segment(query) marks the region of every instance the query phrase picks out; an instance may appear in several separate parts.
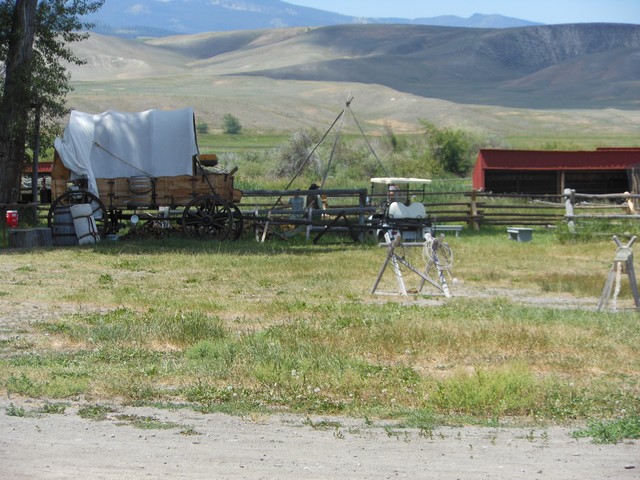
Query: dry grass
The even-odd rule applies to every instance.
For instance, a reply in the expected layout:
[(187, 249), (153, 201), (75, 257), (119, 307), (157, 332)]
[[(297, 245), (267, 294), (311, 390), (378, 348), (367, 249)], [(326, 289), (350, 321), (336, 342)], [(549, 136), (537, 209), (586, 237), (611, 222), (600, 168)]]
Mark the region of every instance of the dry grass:
[[(527, 245), (509, 241), (506, 235), (469, 234), (450, 239), (456, 259), (454, 298), (446, 300), (433, 289), (412, 297), (370, 295), (370, 289), (384, 258), (384, 250), (374, 245), (236, 242), (207, 244), (175, 240), (102, 244), (97, 247), (13, 252), (3, 254), (0, 300), (9, 320), (2, 327), (0, 388), (15, 394), (64, 398), (80, 394), (95, 398), (124, 398), (133, 401), (190, 401), (204, 408), (238, 412), (273, 407), (302, 411), (393, 416), (416, 410), (486, 417), (517, 416), (549, 421), (611, 416), (637, 410), (639, 365), (635, 351), (640, 332), (626, 292), (621, 292), (621, 313), (594, 312), (599, 291), (594, 291), (593, 278), (597, 276), (604, 282), (614, 251), (613, 241), (561, 245), (552, 233), (539, 231)], [(543, 288), (540, 283), (563, 274), (553, 288)], [(388, 271), (383, 281), (392, 290), (396, 280)]]

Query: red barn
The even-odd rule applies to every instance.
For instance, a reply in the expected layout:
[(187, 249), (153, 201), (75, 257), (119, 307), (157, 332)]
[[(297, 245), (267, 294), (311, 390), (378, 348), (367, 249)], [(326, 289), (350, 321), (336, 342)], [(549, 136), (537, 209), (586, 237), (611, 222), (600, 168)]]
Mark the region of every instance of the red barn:
[(633, 191), (630, 172), (635, 168), (640, 167), (640, 148), (601, 148), (594, 151), (550, 151), (528, 150), (504, 150), (484, 149), (479, 152), (473, 175), (473, 189), (496, 193), (549, 194), (561, 194), (565, 188), (571, 188), (580, 193), (605, 194)]

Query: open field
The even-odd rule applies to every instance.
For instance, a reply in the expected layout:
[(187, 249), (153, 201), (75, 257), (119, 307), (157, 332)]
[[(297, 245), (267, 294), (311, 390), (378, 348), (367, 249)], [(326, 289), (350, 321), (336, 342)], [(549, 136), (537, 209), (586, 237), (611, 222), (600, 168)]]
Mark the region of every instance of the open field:
[[(424, 131), (419, 122), (426, 120), (440, 125), (466, 129), (508, 139), (517, 139), (517, 146), (541, 147), (545, 143), (551, 142), (575, 144), (584, 148), (600, 145), (632, 146), (636, 144), (640, 115), (639, 111), (609, 109), (541, 110), (458, 104), (441, 100), (404, 94), (382, 86), (331, 82), (277, 81), (255, 77), (204, 77), (185, 76), (154, 79), (104, 82), (78, 82), (68, 101), (69, 105), (82, 111), (99, 112), (107, 110), (140, 111), (152, 108), (173, 108), (194, 107), (197, 120), (206, 122), (212, 131), (221, 128), (222, 118), (227, 112), (236, 116), (247, 131), (281, 134), (307, 128), (327, 129), (342, 110), (346, 98), (350, 93), (354, 98), (351, 108), (367, 135), (382, 134), (387, 127), (398, 133), (416, 133)], [(358, 128), (352, 118), (347, 118), (344, 126), (345, 132), (358, 133)]]
[[(638, 409), (638, 357), (634, 352), (640, 331), (627, 287), (620, 292), (617, 313), (594, 311), (613, 256), (613, 241), (581, 245), (556, 243), (553, 233), (537, 232), (534, 242), (522, 244), (486, 232), (449, 239), (456, 258), (452, 300), (430, 293), (408, 297), (369, 294), (385, 255), (376, 245), (230, 242), (222, 244), (131, 242), (103, 244), (97, 248), (5, 253), (2, 265), (1, 301), (4, 309), (0, 387), (13, 394), (57, 398), (118, 398), (128, 402), (189, 401), (208, 410), (250, 411), (282, 407), (295, 412), (382, 416), (411, 416), (418, 412), (482, 419), (519, 417), (526, 422), (561, 422), (598, 417), (616, 417)], [(399, 292), (389, 268), (379, 291)], [(422, 261), (417, 248), (407, 252), (418, 266)]]
[[(180, 240), (102, 243), (94, 248), (57, 248), (53, 250), (2, 251), (0, 286), (0, 422), (3, 471), (15, 478), (88, 478), (136, 478), (161, 474), (179, 478), (301, 478), (387, 478), (393, 474), (419, 478), (427, 469), (440, 478), (637, 478), (638, 431), (640, 358), (637, 354), (640, 329), (627, 283), (623, 282), (615, 308), (596, 312), (598, 298), (613, 258), (614, 244), (608, 239), (586, 243), (561, 243), (552, 231), (538, 230), (530, 243), (513, 242), (501, 231), (462, 234), (448, 239), (455, 255), (451, 299), (428, 287), (421, 295), (399, 296), (395, 277), (387, 269), (378, 294), (369, 293), (386, 252), (375, 244), (353, 244), (326, 237), (318, 246), (295, 241), (205, 243)], [(573, 434), (595, 421), (626, 421), (626, 433), (608, 433), (617, 445), (593, 445), (594, 429), (586, 431), (587, 438), (575, 439)], [(419, 266), (420, 249), (406, 249), (405, 257)], [(418, 283), (407, 274), (405, 281), (410, 288)], [(36, 453), (32, 446), (48, 445)]]

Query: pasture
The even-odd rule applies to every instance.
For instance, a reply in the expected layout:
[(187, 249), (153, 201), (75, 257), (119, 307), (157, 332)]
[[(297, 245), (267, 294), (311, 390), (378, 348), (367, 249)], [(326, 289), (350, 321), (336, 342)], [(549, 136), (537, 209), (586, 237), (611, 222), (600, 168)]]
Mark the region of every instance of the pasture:
[[(172, 239), (101, 243), (96, 246), (2, 252), (0, 295), (4, 320), (0, 328), (0, 386), (1, 394), (62, 401), (82, 398), (90, 402), (117, 401), (127, 404), (165, 406), (187, 405), (200, 411), (239, 414), (282, 411), (305, 414), (337, 414), (363, 418), (393, 418), (409, 426), (468, 423), (569, 424), (637, 416), (640, 409), (640, 358), (637, 354), (640, 327), (627, 284), (623, 282), (615, 310), (595, 311), (616, 248), (610, 238), (573, 242), (560, 239), (552, 230), (535, 230), (533, 242), (519, 243), (508, 239), (506, 231), (490, 229), (447, 238), (455, 256), (451, 299), (427, 287), (419, 294), (399, 296), (394, 275), (386, 271), (380, 289), (390, 294), (372, 295), (370, 290), (386, 254), (374, 241), (356, 245), (345, 239), (327, 237), (316, 246), (302, 240), (257, 242), (250, 240), (216, 243)], [(420, 266), (420, 249), (406, 249), (406, 258)]]

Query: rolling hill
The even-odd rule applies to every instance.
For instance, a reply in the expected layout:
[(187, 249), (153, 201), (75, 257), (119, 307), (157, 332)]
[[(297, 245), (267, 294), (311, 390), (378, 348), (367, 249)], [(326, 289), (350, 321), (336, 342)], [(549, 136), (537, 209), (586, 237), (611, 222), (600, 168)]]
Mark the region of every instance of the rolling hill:
[(640, 26), (613, 24), (575, 24), (502, 29), (477, 29), (407, 25), (358, 25), (204, 33), (195, 35), (154, 38), (143, 42), (93, 35), (92, 39), (75, 46), (77, 53), (88, 61), (89, 67), (73, 68), (73, 79), (84, 81), (163, 78), (165, 82), (176, 75), (204, 78), (237, 76), (264, 78), (278, 81), (333, 82), (378, 85), (418, 97), (435, 98), (457, 103), (533, 109), (556, 108), (603, 108), (636, 109), (640, 108)]

